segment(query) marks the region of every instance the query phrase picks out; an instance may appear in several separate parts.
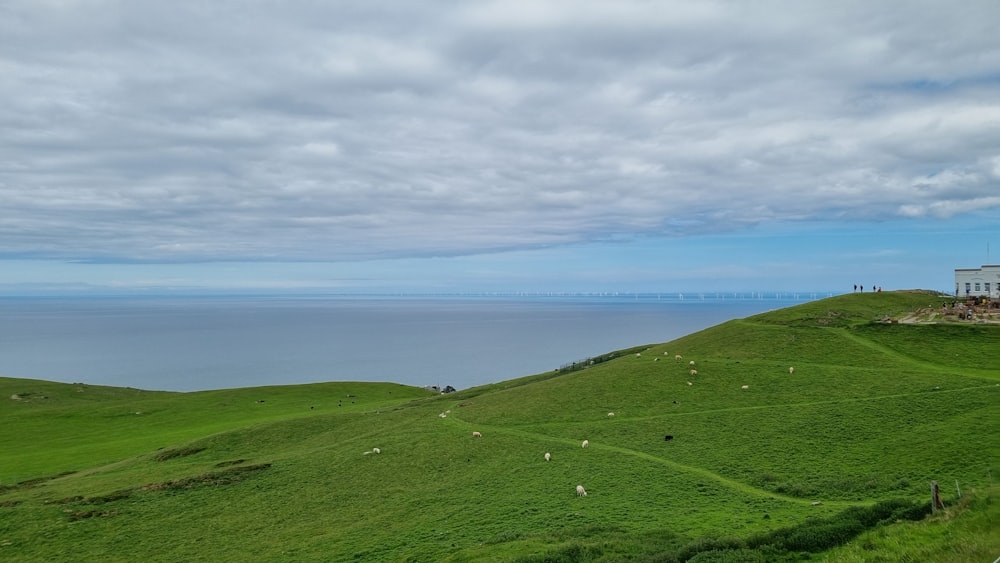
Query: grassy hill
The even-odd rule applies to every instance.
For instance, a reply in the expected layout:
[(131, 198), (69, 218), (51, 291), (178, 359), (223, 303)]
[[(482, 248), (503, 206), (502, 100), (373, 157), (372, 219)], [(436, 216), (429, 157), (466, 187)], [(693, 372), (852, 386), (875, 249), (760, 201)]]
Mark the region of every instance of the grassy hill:
[[(0, 558), (21, 561), (259, 561), (498, 561), (618, 560), (667, 561), (792, 561), (811, 551), (813, 560), (882, 561), (891, 560), (990, 561), (1000, 554), (1000, 515), (994, 482), (1000, 445), (1000, 326), (965, 324), (919, 325), (884, 322), (939, 303), (941, 297), (921, 291), (842, 295), (730, 322), (667, 343), (604, 354), (586, 367), (530, 376), (444, 395), (395, 384), (343, 383), (172, 393), (0, 378)], [(939, 481), (948, 508), (926, 519), (931, 480)]]

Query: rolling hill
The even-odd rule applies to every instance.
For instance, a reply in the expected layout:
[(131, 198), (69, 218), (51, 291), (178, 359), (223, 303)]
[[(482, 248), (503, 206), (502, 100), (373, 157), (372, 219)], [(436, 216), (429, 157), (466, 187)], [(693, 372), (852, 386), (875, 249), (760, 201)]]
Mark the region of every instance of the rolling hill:
[[(891, 322), (921, 308), (940, 306), (941, 295), (913, 291), (842, 295), (733, 321), (665, 343), (596, 355), (591, 363), (443, 395), (395, 384), (345, 382), (179, 393), (0, 378), (0, 558), (21, 561), (349, 561), (353, 560), (420, 561), (765, 561), (811, 559), (988, 561), (1000, 554), (995, 476), (1000, 445), (1000, 326), (968, 323), (918, 324)], [(939, 481), (947, 508), (927, 518), (930, 481)]]

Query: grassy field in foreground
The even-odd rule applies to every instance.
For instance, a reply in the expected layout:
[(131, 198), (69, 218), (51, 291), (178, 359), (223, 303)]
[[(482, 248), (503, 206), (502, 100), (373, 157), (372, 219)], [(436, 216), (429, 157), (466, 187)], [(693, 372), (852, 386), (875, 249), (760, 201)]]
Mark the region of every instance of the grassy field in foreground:
[[(730, 322), (666, 343), (602, 355), (586, 369), (544, 373), (445, 395), (393, 384), (343, 383), (172, 393), (0, 378), (0, 559), (24, 561), (220, 561), (347, 561), (352, 560), (481, 561), (755, 561), (796, 560), (806, 553), (833, 561), (991, 561), (999, 555), (997, 486), (1000, 412), (1000, 327), (977, 325), (907, 325), (872, 322), (933, 304), (938, 298), (922, 291), (839, 296)], [(948, 509), (924, 520), (931, 480), (940, 482)]]

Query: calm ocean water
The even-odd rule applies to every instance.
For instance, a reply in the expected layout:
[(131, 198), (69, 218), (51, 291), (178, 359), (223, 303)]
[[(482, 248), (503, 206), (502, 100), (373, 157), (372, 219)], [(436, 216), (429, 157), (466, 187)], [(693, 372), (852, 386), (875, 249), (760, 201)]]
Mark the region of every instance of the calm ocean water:
[(827, 296), (814, 294), (782, 295), (735, 294), (668, 296), (368, 298), (356, 297), (310, 298), (271, 297), (181, 298), (0, 298), (0, 376), (178, 391), (333, 381), (387, 381), (419, 386), (434, 385), (462, 388), (543, 372), (586, 357), (637, 345), (665, 342), (728, 320)]

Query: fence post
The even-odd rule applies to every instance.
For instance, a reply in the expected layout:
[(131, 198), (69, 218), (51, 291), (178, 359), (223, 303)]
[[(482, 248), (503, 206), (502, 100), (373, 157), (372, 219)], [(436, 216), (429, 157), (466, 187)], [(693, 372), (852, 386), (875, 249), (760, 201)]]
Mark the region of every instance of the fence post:
[(938, 509), (943, 509), (944, 506), (940, 498), (939, 484), (935, 481), (932, 481), (930, 485), (931, 489), (931, 503), (932, 513), (936, 513)]

